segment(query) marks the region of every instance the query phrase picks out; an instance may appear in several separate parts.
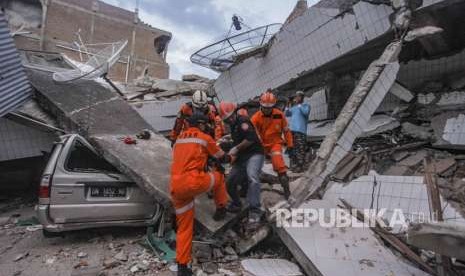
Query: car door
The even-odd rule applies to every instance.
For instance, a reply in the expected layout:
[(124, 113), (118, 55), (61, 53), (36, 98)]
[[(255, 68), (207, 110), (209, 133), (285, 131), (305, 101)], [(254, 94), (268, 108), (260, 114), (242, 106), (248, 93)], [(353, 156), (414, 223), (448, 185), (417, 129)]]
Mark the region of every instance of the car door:
[(53, 177), (50, 195), (50, 203), (49, 216), (56, 223), (95, 222), (128, 220), (129, 221), (148, 219), (154, 215), (155, 207), (155, 202), (148, 194), (139, 188), (136, 184), (120, 173), (109, 163), (97, 154), (90, 144), (83, 138), (77, 135), (73, 135), (67, 140), (59, 157)]

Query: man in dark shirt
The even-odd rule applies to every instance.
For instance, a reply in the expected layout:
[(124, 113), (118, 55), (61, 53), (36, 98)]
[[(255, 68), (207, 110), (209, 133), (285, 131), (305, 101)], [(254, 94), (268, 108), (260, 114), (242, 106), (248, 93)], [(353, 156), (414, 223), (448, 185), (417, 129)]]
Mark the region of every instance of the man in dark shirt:
[(260, 201), (261, 186), (260, 179), (260, 175), (264, 162), (264, 149), (252, 123), (247, 116), (238, 116), (237, 111), (237, 107), (234, 103), (222, 102), (220, 105), (220, 115), (223, 121), (229, 125), (233, 142), (233, 147), (228, 153), (235, 158), (232, 168), (226, 180), (227, 189), (232, 201), (227, 205), (227, 210), (231, 212), (238, 212), (242, 209), (240, 198), (238, 192), (238, 186), (244, 182), (248, 183), (247, 200), (250, 208), (249, 217), (249, 223), (259, 222), (262, 213)]

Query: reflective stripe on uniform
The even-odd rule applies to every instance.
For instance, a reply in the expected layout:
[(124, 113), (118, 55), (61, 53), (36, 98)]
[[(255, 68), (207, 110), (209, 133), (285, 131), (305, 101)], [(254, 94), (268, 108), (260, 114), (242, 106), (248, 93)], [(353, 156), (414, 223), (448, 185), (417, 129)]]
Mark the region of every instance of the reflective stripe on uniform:
[(191, 201), (191, 202), (184, 206), (180, 208), (175, 209), (175, 214), (178, 215), (182, 214), (192, 209), (193, 207), (194, 209), (194, 201)]
[(213, 173), (209, 173), (210, 177), (210, 185), (208, 191), (211, 191), (212, 190), (215, 183), (215, 177)]
[(280, 155), (282, 155), (282, 152), (278, 151), (273, 151), (275, 152), (271, 152), (271, 156)]
[(204, 140), (199, 138), (181, 138), (176, 140), (176, 144), (187, 144), (192, 143), (199, 144), (205, 147), (207, 147), (207, 141)]
[(274, 107), (275, 104), (273, 103), (261, 103), (262, 106), (266, 108), (270, 108)]

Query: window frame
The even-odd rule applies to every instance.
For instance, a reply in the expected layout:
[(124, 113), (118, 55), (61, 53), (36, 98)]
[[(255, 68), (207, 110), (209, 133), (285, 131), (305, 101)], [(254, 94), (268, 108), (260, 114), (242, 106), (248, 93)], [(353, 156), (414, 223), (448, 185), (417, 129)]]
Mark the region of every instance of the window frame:
[[(100, 156), (96, 150), (91, 147), (89, 147), (89, 144), (85, 141), (80, 140), (82, 139), (77, 138), (72, 141), (72, 142), (67, 153), (67, 155), (64, 161), (63, 167), (66, 172), (75, 173), (80, 173), (89, 174), (96, 173), (109, 174), (107, 173), (116, 174), (121, 174), (116, 167), (115, 167), (110, 163)], [(76, 147), (76, 143), (80, 143), (97, 157), (100, 158), (114, 168), (114, 171), (99, 170), (95, 169), (93, 171), (89, 171), (81, 170), (83, 171), (74, 170), (69, 168), (69, 164), (72, 154), (73, 151)]]

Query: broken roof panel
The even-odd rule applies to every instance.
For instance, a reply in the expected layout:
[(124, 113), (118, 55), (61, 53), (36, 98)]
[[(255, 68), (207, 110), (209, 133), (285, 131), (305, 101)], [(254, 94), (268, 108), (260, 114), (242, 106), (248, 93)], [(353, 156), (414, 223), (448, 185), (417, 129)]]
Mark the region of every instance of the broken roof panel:
[[(366, 137), (384, 132), (395, 128), (400, 126), (399, 121), (392, 117), (385, 115), (373, 115), (369, 120), (366, 126), (363, 127), (363, 132), (359, 137)], [(307, 131), (307, 135), (313, 140), (321, 140), (328, 135), (331, 131), (334, 125), (334, 120), (329, 121), (310, 123)]]
[(19, 113), (25, 115), (35, 120), (37, 120), (54, 127), (58, 127), (57, 121), (51, 116), (42, 109), (39, 105), (35, 99), (31, 99), (28, 101), (21, 107), (16, 111)]
[(22, 66), (20, 57), (10, 33), (7, 22), (5, 18), (4, 13), (0, 10), (0, 65), (1, 63), (0, 72), (0, 117), (3, 116), (7, 113), (16, 109), (29, 99), (32, 94), (32, 89)]
[[(53, 144), (58, 138), (55, 134), (42, 131), (35, 128), (28, 127), (6, 118), (0, 118), (0, 162), (3, 161), (43, 156), (45, 152), (50, 152), (53, 146)], [(0, 184), (7, 184), (3, 178)]]
[(436, 116), (431, 119), (431, 125), (433, 128), (436, 137), (436, 141), (433, 145), (439, 148), (461, 149), (465, 149), (465, 112), (461, 111), (447, 111), (449, 112), (444, 112)]
[[(402, 210), (405, 218), (412, 222), (420, 222), (429, 219), (430, 212), (427, 188), (423, 176), (395, 176), (379, 175), (372, 171), (369, 175), (360, 177), (347, 184), (343, 183), (331, 182), (323, 198), (339, 204), (339, 198), (343, 199), (356, 208), (360, 210), (374, 208), (378, 210), (383, 208), (387, 209), (383, 217), (389, 221), (396, 209)], [(465, 225), (465, 219), (446, 201), (442, 199), (443, 211), (444, 220), (450, 223), (455, 223), (461, 225)], [(393, 230), (399, 232), (402, 230), (407, 230), (399, 226)]]

